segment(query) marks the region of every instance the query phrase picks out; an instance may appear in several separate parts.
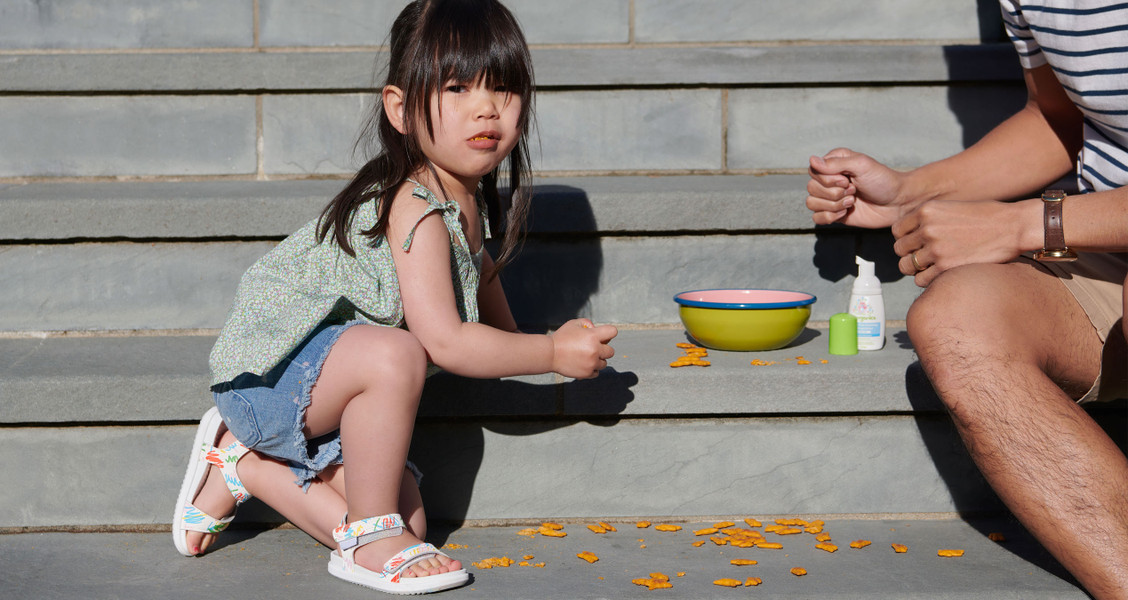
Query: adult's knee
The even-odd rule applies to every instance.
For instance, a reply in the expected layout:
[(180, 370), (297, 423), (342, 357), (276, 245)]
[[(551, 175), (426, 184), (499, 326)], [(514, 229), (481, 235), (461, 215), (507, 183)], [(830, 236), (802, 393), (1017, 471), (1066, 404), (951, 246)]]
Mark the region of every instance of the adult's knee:
[(997, 265), (971, 265), (946, 272), (936, 279), (912, 304), (907, 315), (907, 329), (914, 348), (927, 374), (939, 391), (950, 389), (990, 367), (993, 358), (1007, 355), (1003, 347), (1010, 336), (999, 334), (1008, 327), (1007, 297), (1014, 298), (1014, 292), (999, 287)]

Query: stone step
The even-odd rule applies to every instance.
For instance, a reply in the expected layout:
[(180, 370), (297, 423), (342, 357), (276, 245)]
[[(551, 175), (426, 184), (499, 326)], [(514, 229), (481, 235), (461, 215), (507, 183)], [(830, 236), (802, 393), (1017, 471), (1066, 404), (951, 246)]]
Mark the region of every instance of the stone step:
[[(433, 518), (454, 521), (562, 517), (585, 518), (647, 514), (686, 517), (729, 513), (738, 505), (769, 513), (840, 514), (985, 512), (1000, 506), (968, 458), (949, 421), (919, 369), (903, 330), (892, 330), (885, 350), (844, 357), (827, 354), (826, 331), (814, 324), (789, 348), (761, 353), (710, 352), (711, 367), (669, 368), (686, 334), (678, 329), (625, 329), (614, 343), (617, 353), (608, 370), (595, 380), (567, 381), (552, 375), (480, 381), (439, 374), (427, 383), (411, 456), (426, 474), (424, 501)], [(16, 482), (0, 502), (0, 527), (115, 526), (163, 524), (178, 487), (197, 420), (211, 404), (206, 363), (210, 336), (137, 336), (88, 338), (0, 339), (0, 453), (6, 456), (0, 476)], [(1128, 416), (1123, 402), (1094, 409), (1094, 415), (1120, 444), (1127, 448)], [(260, 506), (243, 512), (252, 520), (278, 520)], [(90, 494), (107, 481), (115, 482), (105, 493)], [(144, 457), (139, 469), (121, 468)], [(755, 367), (753, 359), (776, 364)]]
[[(431, 526), (428, 539), (465, 564), (473, 579), (468, 586), (442, 593), (444, 598), (569, 599), (637, 598), (713, 599), (744, 595), (775, 598), (986, 600), (1080, 600), (1088, 597), (1023, 529), (1007, 519), (929, 519), (910, 516), (868, 520), (814, 515), (806, 519), (821, 518), (838, 549), (832, 553), (816, 548), (813, 534), (766, 535), (783, 543), (783, 550), (718, 546), (711, 542), (695, 548), (693, 531), (711, 526), (722, 518), (739, 522), (745, 517), (759, 518), (767, 526), (772, 519), (750, 503), (742, 503), (718, 518), (676, 522), (684, 529), (666, 533), (635, 527), (635, 519), (609, 519), (617, 531), (596, 535), (585, 527), (597, 519), (565, 523), (563, 538), (525, 537), (516, 533), (533, 522), (453, 529)], [(330, 550), (295, 529), (226, 531), (208, 556), (189, 560), (175, 552), (168, 533), (32, 533), (0, 536), (0, 559), (5, 568), (5, 592), (13, 598), (87, 598), (93, 600), (196, 599), (203, 590), (236, 589), (244, 600), (265, 600), (284, 597), (372, 598), (372, 591), (334, 579), (324, 571)], [(657, 572), (668, 575), (672, 588), (651, 591), (631, 582)], [(757, 588), (733, 589), (712, 584), (719, 578), (734, 578), (743, 582), (752, 576), (763, 580)], [(514, 559), (512, 567), (484, 569), (470, 564), (499, 556)], [(962, 558), (938, 557), (939, 549), (964, 549)], [(600, 558), (591, 564), (575, 556), (587, 550)], [(758, 561), (752, 566), (732, 566), (735, 557)], [(864, 538), (872, 545), (855, 550), (848, 543)], [(892, 551), (893, 542), (908, 547), (904, 554)], [(1002, 533), (1004, 542), (987, 539), (990, 533)], [(801, 578), (790, 573), (796, 566), (807, 570)], [(518, 565), (527, 555), (529, 564), (543, 567)]]
[[(908, 44), (802, 44), (739, 46), (730, 45), (573, 47), (533, 48), (532, 52), (539, 89), (598, 87), (850, 84), (961, 83), (1021, 80), (1021, 71), (1009, 42), (950, 44), (919, 42)], [(266, 52), (233, 51), (19, 53), (5, 58), (5, 77), (0, 80), (0, 93), (115, 93), (119, 94), (178, 93), (315, 92), (372, 91), (372, 73), (381, 71), (387, 53), (375, 50), (319, 50), (289, 50)]]
[[(519, 322), (529, 326), (553, 325), (578, 315), (615, 323), (677, 323), (673, 295), (681, 291), (714, 287), (751, 287), (800, 289), (817, 295), (813, 319), (824, 320), (845, 308), (855, 270), (855, 253), (876, 261), (885, 290), (887, 318), (900, 320), (920, 289), (897, 271), (889, 232), (813, 226), (804, 205), (806, 177), (797, 175), (764, 176), (564, 177), (537, 179), (528, 243), (503, 279)], [(178, 329), (216, 329), (222, 325), (241, 274), (280, 239), (316, 216), (325, 202), (344, 184), (340, 181), (269, 181), (45, 183), (0, 186), (0, 239), (10, 240), (0, 258), (7, 283), (0, 290), (0, 331)]]
[[(807, 50), (747, 48), (550, 51), (545, 77), (551, 80), (553, 63), (623, 65), (619, 70), (588, 82), (561, 72), (558, 84), (539, 86), (533, 162), (536, 170), (553, 173), (760, 174), (805, 170), (807, 157), (843, 144), (872, 153), (897, 166), (911, 167), (948, 156), (975, 142), (993, 126), (1022, 107), (1025, 97), (1010, 47), (975, 47), (955, 52), (943, 47), (813, 47)], [(287, 178), (352, 174), (364, 161), (352, 150), (372, 100), (370, 76), (342, 75), (319, 90), (305, 74), (335, 71), (330, 58), (319, 52), (298, 56), (303, 61), (328, 61), (297, 70), (272, 54), (238, 54), (229, 60), (249, 66), (225, 69), (210, 62), (224, 58), (207, 53), (197, 66), (175, 64), (176, 55), (143, 55), (134, 66), (124, 54), (94, 54), (85, 57), (104, 64), (76, 64), (84, 55), (16, 55), (8, 59), (16, 76), (63, 70), (71, 76), (43, 79), (78, 89), (34, 90), (32, 82), (0, 94), (0, 138), (25, 140), (20, 152), (0, 155), (0, 178), (117, 177), (190, 178), (251, 177)], [(205, 77), (219, 77), (230, 70), (231, 82), (188, 81), (181, 90), (130, 90), (129, 73), (154, 71), (168, 73), (178, 83), (197, 70)], [(313, 88), (282, 81), (266, 91), (247, 72), (262, 71), (256, 60), (280, 62), (264, 73), (291, 73)], [(86, 90), (84, 73), (116, 89)], [(211, 89), (242, 85), (254, 86), (256, 94), (244, 89)], [(638, 73), (639, 65), (651, 65), (656, 74)], [(99, 72), (120, 73), (106, 81)]]
[[(574, 0), (565, 5), (534, 0), (513, 0), (505, 3), (516, 16), (530, 45), (596, 45), (738, 43), (742, 42), (779, 43), (843, 41), (966, 41), (999, 40), (1002, 33), (998, 7), (969, 0), (951, 0), (941, 5), (923, 0), (903, 0), (894, 7), (874, 7), (855, 1), (814, 0), (799, 7), (784, 0), (764, 0), (753, 5), (741, 0)], [(75, 50), (82, 49), (166, 51), (183, 48), (274, 51), (280, 49), (307, 48), (370, 47), (385, 43), (385, 34), (404, 3), (398, 0), (345, 1), (326, 11), (312, 0), (263, 0), (259, 3), (201, 0), (187, 4), (152, 5), (142, 0), (128, 0), (115, 4), (80, 6), (56, 3), (49, 6), (6, 5), (0, 25), (0, 49)]]
[[(678, 329), (624, 330), (615, 343), (617, 355), (598, 379), (568, 383), (553, 375), (478, 382), (441, 374), (428, 382), (411, 457), (426, 472), (425, 501), (432, 517), (456, 521), (512, 518), (722, 514), (740, 504), (775, 513), (862, 513), (984, 511), (999, 507), (965, 455), (945, 415), (918, 370), (903, 331), (892, 331), (885, 350), (846, 357), (828, 355), (825, 330), (811, 327), (788, 349), (758, 353), (711, 352), (712, 367), (669, 368), (686, 334)], [(167, 520), (169, 498), (175, 498), (196, 421), (208, 406), (206, 356), (212, 339), (206, 335), (109, 338), (0, 339), (0, 451), (7, 457), (0, 475), (15, 480), (28, 471), (38, 476), (11, 490), (0, 504), (0, 527), (159, 524)], [(104, 481), (114, 481), (111, 494), (86, 494)], [(144, 469), (120, 468), (144, 455)], [(777, 364), (754, 367), (752, 358)]]

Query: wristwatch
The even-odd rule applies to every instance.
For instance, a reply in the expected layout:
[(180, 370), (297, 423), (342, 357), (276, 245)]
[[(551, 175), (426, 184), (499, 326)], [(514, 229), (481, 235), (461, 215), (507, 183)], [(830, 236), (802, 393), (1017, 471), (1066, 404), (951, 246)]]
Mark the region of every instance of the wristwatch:
[(1044, 245), (1043, 249), (1034, 253), (1034, 259), (1045, 262), (1065, 262), (1077, 260), (1077, 253), (1066, 246), (1063, 228), (1063, 206), (1066, 194), (1063, 190), (1051, 189), (1045, 191), (1042, 195), (1044, 210)]

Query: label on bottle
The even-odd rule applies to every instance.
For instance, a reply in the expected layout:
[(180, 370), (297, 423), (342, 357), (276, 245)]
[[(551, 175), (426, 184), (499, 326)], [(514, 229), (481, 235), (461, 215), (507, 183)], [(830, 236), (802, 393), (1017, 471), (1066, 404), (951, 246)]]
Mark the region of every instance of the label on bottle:
[(870, 297), (862, 295), (853, 297), (848, 311), (857, 318), (857, 333), (859, 350), (873, 350), (880, 349), (883, 345), (883, 322), (878, 316), (879, 309)]
[(880, 323), (871, 317), (867, 320), (858, 319), (857, 330), (857, 334), (859, 338), (877, 338), (881, 336)]

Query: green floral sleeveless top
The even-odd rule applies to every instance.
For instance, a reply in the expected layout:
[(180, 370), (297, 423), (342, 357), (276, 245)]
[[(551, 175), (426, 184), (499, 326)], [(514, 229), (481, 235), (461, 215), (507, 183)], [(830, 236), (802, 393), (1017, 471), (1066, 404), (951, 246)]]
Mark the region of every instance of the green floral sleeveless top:
[[(374, 246), (361, 232), (372, 228), (377, 220), (377, 202), (373, 200), (358, 207), (347, 237), (357, 256), (349, 256), (330, 238), (318, 243), (316, 218), (285, 239), (252, 266), (242, 277), (230, 312), (210, 355), (212, 385), (229, 381), (243, 373), (262, 375), (276, 365), (323, 321), (342, 323), (357, 319), (384, 326), (404, 327), (404, 311), (391, 250), (386, 238), (381, 237)], [(460, 209), (457, 202), (440, 200), (434, 192), (411, 180), (415, 186), (412, 194), (429, 205), (413, 226), (403, 245), (405, 251), (409, 249), (419, 221), (433, 212), (440, 212), (451, 238), (451, 276), (460, 316), (464, 322), (478, 321), (477, 295), (481, 268), (481, 254), (472, 255), (460, 222)], [(479, 194), (477, 202), (485, 240), (490, 236), (483, 199)]]

